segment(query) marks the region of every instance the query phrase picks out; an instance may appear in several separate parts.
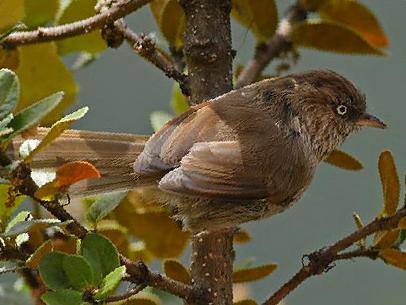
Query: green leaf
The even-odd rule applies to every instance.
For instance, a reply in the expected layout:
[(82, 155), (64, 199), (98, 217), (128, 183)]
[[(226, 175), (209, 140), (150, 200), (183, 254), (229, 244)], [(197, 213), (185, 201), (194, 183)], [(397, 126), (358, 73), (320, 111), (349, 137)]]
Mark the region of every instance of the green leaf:
[(69, 128), (72, 123), (78, 120), (84, 116), (88, 112), (88, 107), (84, 107), (64, 117), (52, 125), (47, 134), (43, 137), (41, 141), (25, 158), (25, 162), (30, 162), (35, 155), (42, 150), (49, 144), (65, 131), (65, 130)]
[(83, 290), (85, 288), (89, 288), (94, 282), (92, 270), (90, 265), (84, 257), (77, 255), (70, 255), (63, 258), (63, 269), (67, 276), (70, 282), (72, 288), (79, 291)]
[(386, 48), (388, 45), (388, 40), (383, 29), (374, 14), (365, 6), (358, 1), (350, 0), (330, 0), (324, 2), (319, 8), (319, 13), (321, 18), (346, 25), (353, 30), (357, 32), (372, 45), (378, 48)]
[(383, 51), (375, 47), (358, 34), (349, 28), (343, 25), (330, 22), (320, 21), (309, 21), (307, 22), (300, 23), (293, 28), (290, 38), (295, 45), (304, 47), (313, 48), (324, 51), (329, 51), (338, 53), (351, 54), (387, 55)]
[(5, 233), (9, 232), (14, 226), (20, 222), (29, 220), (32, 217), (29, 211), (22, 211), (16, 215), (7, 225), (6, 230), (5, 228)]
[(173, 119), (173, 116), (171, 114), (161, 111), (154, 111), (153, 113), (152, 111), (150, 118), (151, 124), (155, 132), (156, 131), (157, 131), (163, 127), (166, 123), (172, 119)]
[(6, 29), (11, 27), (23, 18), (24, 14), (24, 0), (3, 0), (1, 1), (0, 2), (0, 32), (4, 31)]
[(94, 277), (95, 283), (99, 283), (104, 277), (115, 269), (120, 266), (120, 263), (117, 249), (110, 240), (98, 234), (94, 233), (88, 233), (83, 240), (81, 244), (81, 253), (87, 260), (92, 268)]
[(150, 4), (151, 10), (160, 30), (164, 37), (169, 43), (173, 48), (178, 49), (183, 46), (183, 35), (185, 24), (185, 16), (183, 10), (179, 4), (177, 0), (153, 0)]
[(19, 98), (19, 91), (20, 91), (18, 78), (14, 72), (8, 69), (1, 69), (0, 72), (0, 120), (2, 120), (8, 116), (12, 111), (15, 107)]
[(94, 295), (95, 299), (99, 300), (103, 300), (104, 299), (113, 292), (114, 292), (117, 287), (125, 274), (126, 270), (126, 266), (120, 266), (108, 274), (106, 276), (102, 281), (99, 288), (98, 292)]
[(64, 272), (63, 263), (64, 259), (69, 255), (62, 252), (51, 252), (44, 255), (41, 260), (39, 265), (39, 269), (40, 275), (45, 284), (51, 289), (55, 290), (62, 289), (70, 289), (71, 287), (68, 275)]
[(91, 223), (95, 224), (102, 219), (107, 216), (110, 212), (114, 210), (124, 197), (126, 196), (127, 192), (114, 192), (108, 194), (97, 196), (95, 201), (90, 207), (87, 212), (86, 217)]
[(29, 28), (33, 28), (39, 26), (44, 25), (48, 22), (54, 19), (56, 14), (59, 7), (59, 0), (24, 0), (25, 12), (25, 17), (23, 21)]
[[(62, 55), (73, 52), (81, 52), (85, 51), (92, 54), (101, 52), (106, 49), (106, 42), (102, 39), (99, 29), (88, 34), (62, 40), (57, 42), (58, 52)], [(65, 24), (84, 19), (96, 15), (94, 7), (97, 3), (97, 0), (69, 0), (67, 5), (65, 6), (57, 19), (57, 24)]]
[(264, 265), (251, 268), (243, 269), (235, 271), (233, 273), (232, 277), (233, 283), (249, 282), (261, 279), (267, 276), (273, 272), (277, 267), (277, 265), (275, 264), (267, 264), (269, 265)]
[(14, 130), (11, 134), (6, 137), (7, 140), (15, 136), (36, 125), (60, 103), (63, 97), (63, 92), (59, 92), (47, 97), (23, 110), (14, 116), (9, 125)]
[(82, 295), (81, 293), (77, 291), (67, 290), (58, 290), (56, 291), (49, 291), (42, 295), (41, 298), (43, 302), (47, 305), (79, 305), (84, 304), (82, 300)]
[(278, 17), (276, 5), (274, 0), (232, 0), (232, 11), (231, 13), (234, 18), (244, 26), (252, 30), (258, 42), (264, 42), (273, 36), (277, 27), (278, 21)]
[(180, 114), (188, 110), (189, 109), (189, 105), (187, 101), (187, 98), (183, 95), (177, 82), (175, 82), (172, 89), (172, 94), (170, 104), (175, 114)]

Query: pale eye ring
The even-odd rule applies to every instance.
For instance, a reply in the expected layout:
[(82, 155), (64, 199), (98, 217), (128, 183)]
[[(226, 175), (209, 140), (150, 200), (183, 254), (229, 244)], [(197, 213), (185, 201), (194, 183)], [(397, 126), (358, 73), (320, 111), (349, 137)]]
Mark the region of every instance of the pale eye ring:
[(343, 105), (338, 105), (336, 109), (338, 114), (341, 115), (345, 115), (347, 112), (347, 106)]

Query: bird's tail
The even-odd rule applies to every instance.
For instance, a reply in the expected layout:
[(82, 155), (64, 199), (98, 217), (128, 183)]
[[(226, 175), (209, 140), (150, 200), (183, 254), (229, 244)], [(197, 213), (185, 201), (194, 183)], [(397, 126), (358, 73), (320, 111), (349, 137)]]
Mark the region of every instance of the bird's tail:
[[(31, 166), (33, 170), (54, 169), (67, 162), (80, 160), (89, 162), (95, 166), (101, 174), (101, 178), (87, 180), (73, 185), (69, 190), (69, 194), (75, 196), (86, 196), (95, 194), (121, 190), (128, 190), (136, 187), (153, 183), (153, 179), (139, 179), (134, 173), (132, 164), (143, 149), (148, 137), (129, 134), (85, 131), (79, 130), (67, 130), (49, 145), (37, 154), (32, 161)], [(18, 157), (19, 147), (24, 140), (20, 138), (16, 138), (11, 144), (8, 149), (8, 153), (15, 158)], [(38, 133), (34, 138), (41, 139), (47, 133), (48, 129), (44, 128), (39, 128)]]

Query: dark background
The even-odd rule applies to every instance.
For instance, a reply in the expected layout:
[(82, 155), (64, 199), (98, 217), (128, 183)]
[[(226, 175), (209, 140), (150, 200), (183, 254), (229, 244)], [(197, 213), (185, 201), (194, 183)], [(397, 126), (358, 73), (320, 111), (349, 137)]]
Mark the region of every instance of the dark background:
[[(389, 57), (381, 57), (340, 55), (312, 50), (300, 49), (301, 59), (292, 71), (301, 71), (317, 68), (333, 69), (351, 79), (367, 96), (369, 110), (384, 120), (391, 127), (387, 130), (365, 129), (344, 143), (343, 149), (361, 159), (366, 169), (359, 172), (348, 172), (325, 164), (320, 167), (312, 185), (300, 202), (289, 211), (266, 220), (244, 225), (253, 234), (253, 240), (249, 245), (237, 246), (237, 264), (251, 257), (256, 259), (255, 264), (274, 262), (279, 264), (277, 271), (267, 279), (252, 285), (251, 296), (261, 301), (294, 274), (301, 265), (301, 256), (330, 244), (354, 230), (352, 215), (354, 211), (358, 212), (365, 222), (369, 222), (381, 208), (382, 197), (377, 168), (377, 157), (382, 149), (390, 149), (396, 157), (399, 174), (403, 176), (406, 163), (406, 144), (404, 140), (406, 100), (404, 96), (405, 86), (406, 57), (405, 52), (406, 40), (404, 32), (405, 26), (406, 1), (400, 0), (363, 0), (365, 4), (373, 11), (381, 22), (390, 40)], [(84, 129), (148, 134), (152, 132), (149, 120), (151, 111), (162, 110), (170, 112), (169, 101), (173, 83), (154, 67), (135, 54), (125, 45), (119, 49), (105, 51), (98, 61), (74, 75), (80, 86), (78, 102), (73, 109), (86, 105), (90, 106), (90, 112), (74, 127)], [(359, 259), (355, 262), (341, 262), (327, 274), (309, 279), (284, 301), (289, 305), (309, 304), (352, 305), (364, 304), (373, 305), (404, 305), (406, 294), (406, 276), (404, 271), (386, 265), (380, 260)], [(233, 23), (233, 47), (238, 52), (234, 64), (245, 63), (252, 55), (254, 44), (251, 33)], [(130, 26), (137, 32), (155, 32), (156, 28), (148, 7), (127, 18)], [(280, 15), (295, 1), (277, 1)], [(158, 42), (164, 45), (164, 41), (157, 32)], [(275, 63), (266, 70), (272, 74)]]

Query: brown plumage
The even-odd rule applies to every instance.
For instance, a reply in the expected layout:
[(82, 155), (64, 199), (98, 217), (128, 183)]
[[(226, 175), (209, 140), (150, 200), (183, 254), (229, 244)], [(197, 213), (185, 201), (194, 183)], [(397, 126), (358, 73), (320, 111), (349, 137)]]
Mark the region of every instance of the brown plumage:
[[(147, 184), (158, 189), (157, 198), (171, 207), (188, 228), (194, 231), (219, 229), (236, 225), (248, 221), (265, 217), (282, 211), (299, 199), (312, 180), (317, 165), (348, 136), (362, 126), (386, 127), (380, 120), (366, 113), (365, 97), (345, 78), (331, 71), (318, 70), (274, 79), (268, 79), (231, 92), (196, 106), (168, 123), (144, 144), (145, 139), (130, 135), (119, 137), (90, 133), (83, 137), (85, 142), (99, 143), (97, 148), (83, 158), (79, 154), (77, 159), (89, 159), (106, 174), (104, 179), (96, 180), (80, 191), (100, 190), (99, 185), (108, 190), (123, 186), (127, 188)], [(135, 160), (133, 167), (135, 175), (129, 169), (129, 159)], [(96, 151), (99, 157), (94, 158)]]

